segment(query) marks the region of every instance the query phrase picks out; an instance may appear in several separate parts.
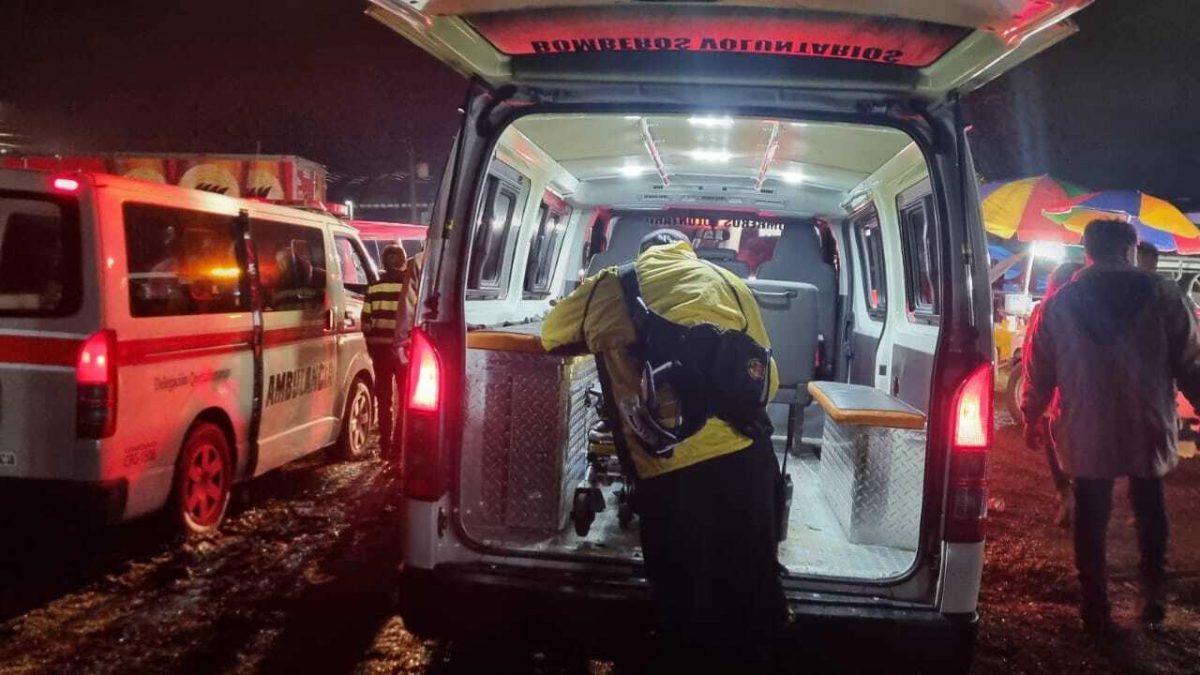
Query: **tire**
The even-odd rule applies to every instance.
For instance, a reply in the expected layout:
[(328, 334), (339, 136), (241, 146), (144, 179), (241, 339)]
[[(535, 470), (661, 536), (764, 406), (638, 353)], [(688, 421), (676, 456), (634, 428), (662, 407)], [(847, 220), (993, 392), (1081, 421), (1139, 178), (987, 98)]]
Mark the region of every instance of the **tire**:
[(1022, 424), (1023, 416), (1020, 407), (1021, 393), (1023, 388), (1024, 376), (1023, 368), (1019, 364), (1010, 370), (1010, 374), (1006, 388), (1005, 399), (1005, 405), (1009, 413), (1017, 423), (1018, 425)]
[(223, 522), (230, 500), (233, 474), (232, 455), (227, 437), (220, 427), (210, 422), (200, 422), (194, 426), (185, 439), (180, 454), (175, 474), (175, 481), (171, 506), (173, 520), (185, 536), (204, 535), (215, 532)]
[(573, 499), (572, 519), (576, 535), (582, 537), (586, 537), (595, 518), (595, 511), (593, 510), (591, 497), (588, 491), (584, 490), (577, 490)]
[(373, 425), (374, 396), (364, 376), (359, 375), (352, 382), (347, 393), (340, 434), (336, 447), (338, 457), (344, 460), (359, 460), (368, 454), (367, 445), (370, 430)]

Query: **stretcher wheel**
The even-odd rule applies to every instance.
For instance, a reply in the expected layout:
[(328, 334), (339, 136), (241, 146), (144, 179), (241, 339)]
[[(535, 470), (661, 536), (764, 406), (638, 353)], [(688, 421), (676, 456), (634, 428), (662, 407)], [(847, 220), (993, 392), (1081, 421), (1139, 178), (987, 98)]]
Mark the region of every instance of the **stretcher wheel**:
[(591, 525), (594, 521), (595, 517), (595, 512), (591, 496), (588, 490), (578, 490), (574, 496), (572, 512), (571, 514), (576, 534), (581, 537), (585, 536), (589, 533)]
[(624, 531), (629, 529), (632, 523), (634, 516), (632, 505), (627, 501), (621, 503), (618, 508), (618, 524), (621, 530)]

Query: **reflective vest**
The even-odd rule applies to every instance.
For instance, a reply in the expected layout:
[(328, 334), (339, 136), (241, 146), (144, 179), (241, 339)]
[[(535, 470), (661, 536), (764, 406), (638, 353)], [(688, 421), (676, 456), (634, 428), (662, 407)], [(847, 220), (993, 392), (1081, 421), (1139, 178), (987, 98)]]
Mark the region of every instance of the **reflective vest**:
[(406, 337), (409, 328), (410, 286), (406, 282), (384, 278), (368, 287), (362, 313), (362, 329), (368, 345), (390, 346), (398, 343)]

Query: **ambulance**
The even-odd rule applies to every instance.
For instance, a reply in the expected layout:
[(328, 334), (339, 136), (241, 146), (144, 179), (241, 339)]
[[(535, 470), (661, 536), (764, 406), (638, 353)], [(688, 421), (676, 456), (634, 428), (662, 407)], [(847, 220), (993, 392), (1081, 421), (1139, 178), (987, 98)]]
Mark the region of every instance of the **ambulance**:
[(0, 170), (0, 497), (23, 514), (63, 513), (100, 522), (122, 521), (165, 509), (185, 533), (210, 533), (223, 522), (233, 485), (334, 444), (344, 459), (363, 456), (374, 415), (371, 367), (359, 323), (365, 289), (377, 273), (355, 231), (329, 215), (103, 174)]
[[(988, 463), (993, 431), (993, 338), (987, 248), (960, 98), (1075, 32), (1069, 17), (1088, 3), (1082, 0), (964, 0), (955, 2), (722, 0), (680, 3), (438, 0), (372, 0), (367, 13), (470, 80), (460, 128), (432, 215), (415, 325), (403, 422), (405, 474), (401, 608), (407, 627), (420, 635), (496, 639), (510, 631), (554, 644), (570, 639), (618, 649), (651, 627), (635, 496), (628, 511), (629, 475), (603, 467), (596, 415), (617, 419), (590, 354), (542, 353), (538, 339), (545, 315), (587, 275), (634, 260), (642, 236), (661, 226), (685, 231), (700, 257), (744, 278), (762, 311), (780, 373), (780, 393), (771, 405), (777, 454), (794, 484), (778, 559), (796, 624), (780, 648), (799, 671), (846, 672), (854, 658), (896, 653), (891, 662), (905, 672), (966, 671), (971, 661), (987, 527)], [(818, 665), (804, 655), (821, 642), (844, 645), (838, 663)]]

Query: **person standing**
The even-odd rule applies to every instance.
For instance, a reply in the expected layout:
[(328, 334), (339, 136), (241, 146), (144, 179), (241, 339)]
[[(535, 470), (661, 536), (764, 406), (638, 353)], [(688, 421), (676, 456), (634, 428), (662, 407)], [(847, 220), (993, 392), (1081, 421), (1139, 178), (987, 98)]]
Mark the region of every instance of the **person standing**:
[[(618, 443), (626, 448), (636, 474), (635, 510), (639, 517), (644, 560), (664, 655), (670, 659), (663, 672), (753, 673), (769, 668), (772, 642), (788, 618), (777, 559), (776, 497), (780, 472), (768, 429), (758, 439), (745, 436), (724, 420), (711, 416), (700, 430), (679, 443), (669, 457), (656, 456), (642, 447), (635, 431), (617, 425)], [(741, 278), (698, 259), (686, 236), (676, 230), (659, 230), (645, 236), (634, 268), (641, 294), (649, 309), (676, 323), (692, 326), (706, 321), (726, 329), (743, 330), (758, 344), (769, 349), (769, 340), (756, 301)], [(585, 347), (609, 373), (607, 396), (619, 402), (635, 396), (640, 386), (640, 369), (628, 350), (635, 347), (636, 332), (624, 298), (618, 270), (606, 269), (589, 278), (551, 310), (543, 326), (542, 341), (546, 350)], [(778, 385), (776, 365), (772, 359), (769, 365), (771, 397)]]
[(407, 339), (410, 320), (410, 289), (413, 280), (406, 273), (408, 260), (404, 249), (397, 244), (385, 247), (381, 257), (384, 269), (380, 279), (368, 287), (362, 313), (362, 327), (374, 371), (380, 435), (380, 454), (384, 459), (398, 464), (397, 454), (399, 447), (395, 426), (396, 412), (396, 392), (403, 392), (406, 358), (402, 347)]
[[(1038, 422), (1043, 428), (1043, 443), (1048, 465), (1059, 500), (1059, 507), (1055, 522), (1062, 526), (1068, 526), (1071, 520), (1072, 505), (1071, 484), (1070, 478), (1062, 468), (1049, 431), (1050, 416), (1042, 416)], [(1033, 310), (1029, 318), (1025, 342), (1022, 353), (1023, 359), (1022, 366), (1027, 369), (1025, 363), (1030, 352), (1030, 338), (1035, 330), (1035, 326), (1040, 322), (1047, 301), (1060, 289), (1071, 281), (1075, 274), (1083, 268), (1083, 264), (1076, 262), (1064, 262), (1057, 266), (1049, 276), (1042, 301)], [(1058, 404), (1057, 396), (1051, 403), (1051, 410)]]
[(1164, 620), (1168, 525), (1162, 479), (1177, 463), (1175, 384), (1193, 404), (1200, 402), (1200, 343), (1195, 328), (1195, 318), (1175, 284), (1135, 268), (1136, 231), (1130, 223), (1114, 220), (1098, 220), (1088, 224), (1083, 239), (1088, 266), (1046, 303), (1040, 321), (1032, 327), (1026, 363), (1027, 381), (1022, 404), (1028, 446), (1040, 449), (1045, 441), (1039, 420), (1050, 408), (1056, 389), (1061, 403), (1052, 410), (1051, 429), (1063, 467), (1073, 479), (1075, 557), (1082, 594), (1080, 613), (1085, 628), (1093, 634), (1113, 631), (1107, 592), (1105, 550), (1114, 479), (1127, 476), (1137, 525), (1143, 598), (1141, 620), (1147, 628), (1156, 628)]

